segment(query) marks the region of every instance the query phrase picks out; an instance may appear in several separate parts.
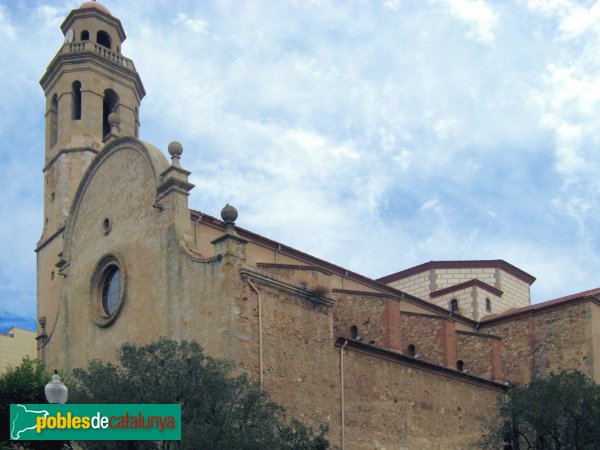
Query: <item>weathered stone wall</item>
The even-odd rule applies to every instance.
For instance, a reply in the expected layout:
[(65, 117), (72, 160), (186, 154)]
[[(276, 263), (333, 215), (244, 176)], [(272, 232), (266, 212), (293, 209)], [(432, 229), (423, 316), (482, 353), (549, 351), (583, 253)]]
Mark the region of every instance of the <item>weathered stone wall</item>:
[(387, 301), (389, 301), (387, 297), (382, 295), (374, 295), (345, 292), (334, 292), (335, 304), (333, 309), (334, 327), (334, 335), (349, 338), (351, 337), (351, 327), (356, 326), (359, 335), (364, 343), (381, 346), (383, 347), (385, 338), (384, 327), (384, 315)]
[(490, 326), (482, 326), (479, 331), (488, 333), (502, 338), (501, 354), (503, 370), (506, 378), (512, 382), (527, 383), (531, 380), (531, 376), (533, 364), (532, 354), (531, 350), (533, 341), (532, 326), (531, 318), (525, 317), (523, 318), (501, 323)]
[(593, 378), (596, 382), (600, 384), (600, 306), (594, 304), (590, 304), (591, 320), (591, 328), (590, 339), (592, 348), (593, 368)]
[(514, 382), (528, 383), (534, 377), (542, 377), (565, 370), (578, 369), (592, 378), (594, 372), (592, 334), (592, 306), (588, 303), (579, 303), (545, 311), (538, 311), (534, 314), (515, 318), (509, 321), (482, 326), (480, 330), (502, 337), (502, 361), (507, 379)]
[(456, 346), (454, 327), (454, 323), (446, 318), (435, 316), (416, 313), (402, 312), (401, 317), (402, 342), (404, 347), (403, 351), (407, 354), (408, 348), (411, 344), (415, 346), (416, 354), (425, 361), (441, 365), (455, 364)]
[[(58, 256), (63, 250), (63, 236), (62, 233), (51, 240), (42, 248), (37, 252), (37, 318), (45, 317), (47, 321), (45, 331), (47, 334), (52, 332), (56, 323), (58, 314), (60, 298), (60, 288), (63, 282), (62, 277), (58, 275), (58, 270), (56, 264), (59, 260)], [(38, 330), (41, 334), (42, 330), (38, 323)]]
[(537, 314), (534, 319), (534, 377), (542, 377), (568, 369), (576, 369), (592, 377), (593, 355), (591, 345), (591, 312), (589, 304), (581, 303), (576, 305)]
[(472, 333), (456, 331), (457, 347), (457, 360), (462, 360), (464, 364), (464, 370), (471, 374), (487, 379), (502, 381), (503, 375), (500, 353), (501, 343), (500, 339), (493, 336), (479, 333)]
[[(236, 360), (235, 347), (232, 343), (231, 332), (235, 314), (230, 297), (225, 297), (228, 265), (227, 260), (207, 262), (195, 257), (185, 250), (178, 240), (175, 225), (165, 218), (164, 213), (153, 207), (156, 199), (156, 173), (167, 167), (166, 160), (153, 169), (152, 155), (128, 144), (118, 147), (95, 167), (93, 176), (81, 193), (80, 203), (72, 222), (65, 232), (66, 259), (68, 267), (62, 282), (60, 304), (56, 329), (43, 353), (49, 366), (67, 369), (84, 366), (91, 358), (114, 359), (116, 350), (123, 342), (146, 343), (163, 336), (179, 339), (197, 339), (210, 353)], [(107, 326), (99, 326), (95, 321), (98, 314), (99, 287), (93, 283), (99, 262), (108, 254), (118, 258), (124, 277), (124, 297), (123, 304), (115, 320)], [(107, 218), (111, 224), (110, 233), (104, 233), (103, 222)]]
[[(339, 427), (338, 408), (339, 362), (333, 348), (332, 323), (332, 311), (331, 307), (291, 294), (264, 281), (259, 281), (248, 278), (261, 295), (263, 371), (264, 388), (268, 390), (273, 400), (283, 405), (290, 416), (297, 417), (306, 424), (317, 429), (321, 425), (327, 425), (334, 434)], [(259, 351), (258, 300), (258, 295), (246, 280), (236, 303), (240, 312), (236, 332), (240, 353), (240, 364), (255, 379), (260, 379)]]
[(258, 263), (257, 266), (261, 269), (280, 277), (283, 277), (301, 285), (317, 296), (327, 296), (331, 294), (331, 283), (332, 273), (314, 266), (310, 266), (287, 264), (272, 264)]
[(344, 368), (345, 422), (345, 446), (346, 450), (359, 449), (414, 449), (425, 450), (478, 449), (477, 441), (486, 430), (486, 425), (493, 415), (499, 397), (502, 392), (501, 388), (487, 388), (475, 382), (465, 381), (469, 377), (457, 375), (460, 379), (424, 370), (420, 370), (401, 362), (373, 356), (350, 350), (345, 350)]

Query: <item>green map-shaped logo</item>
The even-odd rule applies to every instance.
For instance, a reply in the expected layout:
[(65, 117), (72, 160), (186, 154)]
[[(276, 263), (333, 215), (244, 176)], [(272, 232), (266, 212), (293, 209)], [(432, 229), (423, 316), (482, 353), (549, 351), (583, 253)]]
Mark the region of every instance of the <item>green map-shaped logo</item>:
[(46, 417), (50, 414), (45, 410), (31, 410), (20, 404), (15, 405), (11, 405), (11, 409), (14, 408), (10, 415), (13, 417), (10, 428), (11, 440), (17, 440), (24, 439), (27, 437), (21, 437), (22, 433), (35, 429), (37, 425), (37, 418), (41, 416)]

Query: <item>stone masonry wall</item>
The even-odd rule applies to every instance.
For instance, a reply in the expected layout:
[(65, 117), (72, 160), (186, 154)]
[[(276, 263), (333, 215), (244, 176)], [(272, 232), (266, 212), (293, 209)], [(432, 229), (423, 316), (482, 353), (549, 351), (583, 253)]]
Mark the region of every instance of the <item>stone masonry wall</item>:
[[(493, 302), (492, 314), (498, 314), (512, 309), (530, 305), (530, 287), (527, 283), (512, 275), (502, 270), (495, 268), (438, 268), (431, 270), (427, 270), (390, 283), (392, 287), (448, 309), (448, 302), (453, 298), (457, 298), (462, 309), (461, 314), (477, 320), (489, 313), (485, 311), (485, 298), (490, 298)], [(458, 285), (474, 279), (476, 279), (503, 291), (503, 295), (499, 297), (479, 288), (474, 294), (466, 289), (436, 297), (429, 297), (432, 292)]]
[(499, 352), (500, 348), (500, 340), (492, 336), (479, 333), (472, 333), (457, 331), (457, 360), (462, 360), (464, 363), (464, 368), (471, 374), (487, 379), (502, 380), (502, 374), (500, 356)]
[(531, 348), (533, 340), (532, 330), (532, 326), (530, 318), (526, 317), (525, 318), (497, 324), (490, 326), (482, 326), (479, 331), (488, 333), (498, 336), (502, 338), (501, 355), (505, 377), (512, 382), (527, 383), (531, 380), (531, 374), (533, 362)]
[(351, 332), (350, 330), (353, 325), (357, 327), (358, 334), (364, 343), (381, 346), (384, 347), (384, 332), (383, 325), (386, 302), (386, 296), (363, 294), (363, 295), (345, 292), (341, 293), (334, 293), (335, 303), (333, 310), (334, 328), (334, 336), (351, 338)]
[(593, 378), (595, 382), (600, 384), (600, 307), (596, 304), (590, 304), (591, 320), (591, 328), (590, 339), (592, 348), (593, 362)]
[(427, 300), (431, 291), (430, 275), (430, 271), (426, 271), (393, 282), (389, 284), (392, 287), (406, 293), (413, 295), (422, 299)]
[(410, 449), (427, 450), (478, 449), (477, 443), (494, 413), (497, 401), (502, 389), (491, 389), (436, 373), (416, 369), (405, 364), (375, 357), (350, 350), (345, 350), (344, 366), (345, 422), (346, 450), (381, 449)]
[(452, 292), (436, 297), (428, 299), (429, 301), (443, 308), (450, 310), (450, 303), (452, 299), (457, 299), (459, 308), (457, 313), (466, 317), (473, 318), (476, 316), (476, 311), (474, 307), (473, 288), (470, 286), (463, 289)]
[(589, 339), (591, 327), (591, 307), (587, 304), (581, 303), (547, 311), (538, 311), (536, 314), (486, 326), (485, 323), (479, 330), (502, 337), (502, 359), (506, 377), (513, 382), (528, 383), (532, 377), (543, 377), (553, 372), (558, 372), (562, 370), (577, 369), (593, 377), (593, 351), (591, 339)]
[(435, 269), (435, 290), (439, 290), (474, 279), (477, 279), (492, 286), (496, 286), (497, 278), (496, 269), (492, 268), (462, 268), (460, 269)]
[(401, 312), (401, 324), (403, 348), (403, 352), (408, 353), (408, 345), (415, 345), (416, 354), (421, 358), (426, 361), (445, 366), (450, 359), (452, 365), (455, 361), (456, 344), (454, 340), (454, 330), (453, 323), (445, 318), (441, 317), (415, 313)]
[[(332, 433), (337, 433), (339, 424), (338, 409), (339, 394), (336, 389), (339, 383), (338, 360), (333, 350), (332, 321), (332, 312), (331, 308), (288, 293), (263, 283), (252, 282), (261, 294), (263, 365), (264, 388), (268, 390), (273, 400), (283, 405), (290, 417), (296, 417), (304, 423), (317, 429), (321, 425), (328, 426)], [(242, 282), (239, 297), (236, 302), (240, 313), (236, 332), (237, 343), (240, 347), (240, 364), (255, 379), (259, 379), (259, 357), (258, 296), (246, 282)]]
[(536, 315), (533, 322), (535, 335), (534, 354), (534, 377), (544, 377), (565, 369), (576, 369), (592, 377), (593, 373), (593, 357), (590, 337), (591, 315), (589, 304), (582, 303), (568, 308), (563, 308)]
[(530, 286), (518, 278), (510, 274), (500, 270), (500, 282), (499, 286), (496, 286), (504, 292), (502, 299), (507, 305), (506, 309), (524, 307), (530, 305)]

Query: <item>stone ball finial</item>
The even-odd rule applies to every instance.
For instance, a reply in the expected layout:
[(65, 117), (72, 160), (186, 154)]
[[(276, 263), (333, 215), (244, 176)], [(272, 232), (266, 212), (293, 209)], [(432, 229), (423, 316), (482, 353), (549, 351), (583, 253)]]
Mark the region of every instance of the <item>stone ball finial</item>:
[(121, 120), (120, 115), (117, 111), (114, 111), (108, 115), (108, 121), (111, 126), (113, 125), (118, 126), (121, 124)]
[(181, 157), (181, 156), (183, 152), (183, 148), (182, 144), (176, 141), (172, 141), (168, 146), (168, 151), (172, 158), (176, 157), (177, 158)]
[(228, 223), (233, 223), (237, 220), (238, 216), (238, 212), (236, 208), (228, 204), (226, 204), (226, 206), (222, 209), (221, 213), (221, 217), (223, 221), (227, 224)]

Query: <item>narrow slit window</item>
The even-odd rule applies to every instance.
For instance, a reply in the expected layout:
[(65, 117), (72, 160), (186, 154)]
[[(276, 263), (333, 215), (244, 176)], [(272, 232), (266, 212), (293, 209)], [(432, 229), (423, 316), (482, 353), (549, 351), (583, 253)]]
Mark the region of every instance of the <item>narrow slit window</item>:
[(56, 94), (54, 94), (51, 100), (50, 108), (49, 113), (50, 141), (50, 147), (52, 147), (57, 143), (58, 129), (58, 98)]
[(488, 298), (486, 298), (485, 303), (485, 307), (487, 312), (492, 312), (492, 304), (490, 299)]
[(82, 99), (81, 88), (81, 84), (78, 80), (72, 83), (72, 120), (81, 120), (81, 103)]

